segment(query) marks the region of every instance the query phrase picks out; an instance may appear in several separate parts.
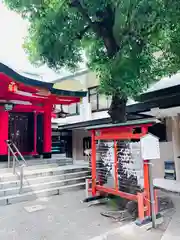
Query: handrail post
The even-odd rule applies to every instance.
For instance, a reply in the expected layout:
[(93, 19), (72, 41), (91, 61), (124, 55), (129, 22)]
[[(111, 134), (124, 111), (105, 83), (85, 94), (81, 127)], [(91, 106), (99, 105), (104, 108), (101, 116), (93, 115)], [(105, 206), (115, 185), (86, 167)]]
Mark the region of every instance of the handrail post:
[[(26, 162), (24, 158), (14, 143), (9, 140), (7, 140), (6, 143), (7, 143), (8, 151), (8, 169), (10, 166), (10, 161), (11, 159), (10, 158), (12, 153), (13, 168), (13, 172), (14, 176), (16, 172), (16, 160), (20, 166), (20, 187), (19, 191), (22, 192), (23, 185), (24, 171), (24, 166), (26, 166)], [(17, 156), (16, 157), (16, 153), (20, 156), (21, 160), (23, 160), (25, 164), (21, 164)], [(16, 152), (14, 150), (15, 148)]]
[(10, 149), (8, 144), (7, 143), (8, 147), (8, 168), (10, 168)]
[(16, 166), (15, 160), (15, 156), (13, 156), (13, 174), (15, 174), (15, 164)]
[(89, 179), (85, 179), (85, 187), (86, 185), (85, 190), (86, 198), (90, 197), (89, 196)]
[(27, 166), (27, 164), (24, 158), (20, 152), (19, 150), (14, 143), (12, 143), (14, 148), (20, 157), (22, 161), (23, 159), (23, 161)]
[(20, 193), (22, 191), (23, 185), (23, 179), (24, 175), (23, 177), (24, 173), (24, 165), (21, 165), (20, 168)]

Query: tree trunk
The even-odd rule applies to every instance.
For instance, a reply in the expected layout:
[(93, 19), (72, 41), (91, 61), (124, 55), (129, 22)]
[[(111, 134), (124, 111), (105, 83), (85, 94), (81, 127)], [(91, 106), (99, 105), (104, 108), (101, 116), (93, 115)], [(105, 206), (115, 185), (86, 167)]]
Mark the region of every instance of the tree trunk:
[[(118, 154), (118, 174), (119, 190), (127, 193), (136, 194), (137, 188), (137, 181), (136, 177), (131, 175), (132, 174), (128, 174), (127, 166), (127, 162), (131, 162), (130, 149), (129, 141), (125, 140), (118, 140), (117, 142)], [(113, 124), (114, 123), (122, 123), (127, 121), (126, 107), (127, 99), (128, 98), (122, 98), (118, 95), (113, 95), (111, 105), (108, 112), (111, 118)], [(129, 201), (125, 199), (120, 198), (118, 204), (122, 205), (121, 206), (121, 208), (125, 204), (127, 209), (129, 213), (133, 215), (135, 219), (137, 215), (137, 205), (135, 202)]]
[(126, 98), (122, 98), (118, 95), (114, 95), (113, 97), (112, 95), (112, 100), (111, 105), (109, 109), (108, 114), (109, 114), (111, 118), (113, 123), (121, 123), (126, 122), (127, 118), (126, 111), (126, 106), (127, 100)]

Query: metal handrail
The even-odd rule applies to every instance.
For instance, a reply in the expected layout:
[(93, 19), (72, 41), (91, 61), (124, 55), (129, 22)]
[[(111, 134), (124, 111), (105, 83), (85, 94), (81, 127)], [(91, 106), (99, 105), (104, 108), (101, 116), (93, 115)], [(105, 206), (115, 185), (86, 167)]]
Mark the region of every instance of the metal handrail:
[[(19, 150), (13, 142), (9, 140), (7, 140), (6, 143), (8, 147), (8, 168), (10, 168), (10, 156), (12, 153), (13, 159), (13, 174), (15, 174), (16, 165), (16, 161), (20, 166), (19, 166), (20, 168), (20, 192), (22, 191), (23, 185), (24, 169), (25, 166), (27, 166), (27, 162), (26, 161), (22, 155)], [(17, 157), (13, 149), (14, 148), (16, 152), (20, 157), (22, 161), (23, 160), (24, 163), (22, 165), (21, 163)], [(11, 146), (12, 144), (13, 148)]]
[[(11, 140), (11, 143), (18, 154), (20, 157), (22, 161), (23, 159), (24, 164), (27, 165), (27, 162), (26, 161), (19, 150), (13, 142)], [(18, 159), (18, 161), (19, 161), (19, 160)]]

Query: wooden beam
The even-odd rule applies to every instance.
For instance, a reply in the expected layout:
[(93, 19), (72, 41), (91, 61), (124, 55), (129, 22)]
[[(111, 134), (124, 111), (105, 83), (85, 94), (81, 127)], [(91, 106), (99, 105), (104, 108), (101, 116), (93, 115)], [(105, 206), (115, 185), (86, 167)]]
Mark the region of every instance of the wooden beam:
[(135, 195), (127, 193), (120, 191), (114, 190), (116, 189), (108, 188), (98, 185), (96, 185), (96, 190), (98, 191), (107, 193), (119, 196), (126, 199), (134, 201), (137, 201), (137, 195)]
[(95, 135), (95, 131), (92, 131), (91, 140), (92, 151), (91, 158), (91, 165), (92, 171), (91, 169), (92, 175), (92, 196), (95, 196), (96, 194), (96, 146)]
[(132, 139), (139, 139), (143, 136), (145, 135), (143, 133), (139, 134), (127, 133), (118, 133), (114, 134), (110, 133), (109, 134), (105, 134), (98, 136), (95, 137), (95, 140), (119, 140), (123, 139), (121, 140)]

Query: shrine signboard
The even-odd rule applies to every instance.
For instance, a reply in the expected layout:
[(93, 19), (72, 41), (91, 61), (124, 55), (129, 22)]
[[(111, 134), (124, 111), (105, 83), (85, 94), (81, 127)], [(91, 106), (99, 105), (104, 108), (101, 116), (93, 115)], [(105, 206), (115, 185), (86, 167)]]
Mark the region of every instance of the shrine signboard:
[(160, 157), (160, 150), (159, 141), (158, 137), (155, 136), (149, 133), (150, 134), (147, 134), (140, 139), (141, 149), (141, 155), (143, 160), (148, 160), (159, 159)]
[(13, 107), (13, 104), (4, 104), (4, 110), (7, 111), (12, 111)]
[(160, 159), (160, 150), (159, 141), (158, 137), (155, 136), (149, 133), (148, 133), (140, 139), (141, 149), (141, 154), (142, 158), (144, 161), (145, 165), (149, 166), (145, 168), (148, 169), (148, 175), (146, 171), (146, 176), (148, 176), (149, 184), (150, 201), (151, 209), (152, 227), (155, 228), (156, 228), (156, 212), (155, 203), (154, 198), (155, 200), (154, 193), (154, 189), (152, 173), (152, 164), (148, 164), (150, 163), (150, 160), (159, 159)]

